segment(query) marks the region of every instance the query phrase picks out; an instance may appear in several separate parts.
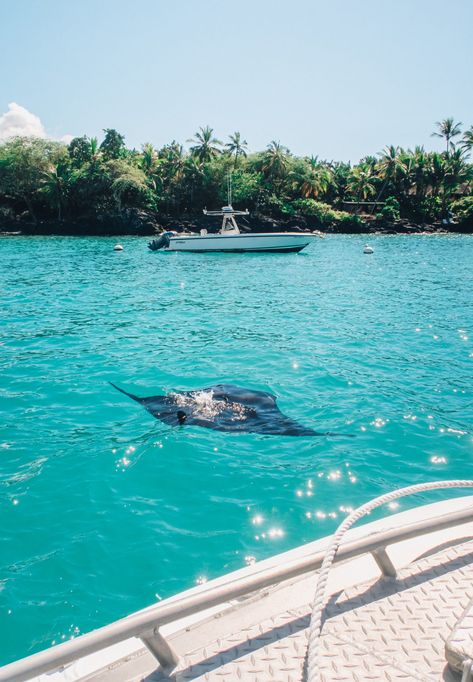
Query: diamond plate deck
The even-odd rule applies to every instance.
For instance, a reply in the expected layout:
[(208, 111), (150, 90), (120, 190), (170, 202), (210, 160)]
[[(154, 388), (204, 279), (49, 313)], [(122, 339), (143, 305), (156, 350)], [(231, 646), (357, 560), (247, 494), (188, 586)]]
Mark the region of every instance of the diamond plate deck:
[(473, 661), (473, 602), (470, 602), (465, 611), (461, 616), (446, 643), (446, 656), (449, 663), (454, 670), (463, 671), (463, 664), (467, 661)]
[[(325, 611), (325, 620), (321, 641), (322, 646), (321, 675), (323, 682), (367, 682), (371, 680), (391, 682), (414, 680), (425, 682), (460, 680), (446, 665), (445, 642), (473, 596), (473, 541), (441, 550), (399, 571), (397, 579), (385, 578), (364, 583), (331, 596)], [(149, 682), (302, 682), (305, 678), (305, 666), (312, 594), (307, 594), (307, 606), (289, 610), (235, 633), (214, 633), (219, 636), (203, 648), (199, 648), (182, 657), (178, 668), (168, 675), (158, 671), (145, 678)]]

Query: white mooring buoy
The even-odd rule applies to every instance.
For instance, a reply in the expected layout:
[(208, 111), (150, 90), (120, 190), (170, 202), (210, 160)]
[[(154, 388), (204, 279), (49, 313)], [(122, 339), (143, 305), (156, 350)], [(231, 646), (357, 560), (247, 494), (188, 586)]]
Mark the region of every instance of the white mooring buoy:
[(374, 253), (374, 249), (370, 246), (365, 244), (363, 252), (365, 254), (372, 254)]
[(123, 251), (123, 246), (120, 244), (116, 244), (114, 247), (114, 251)]

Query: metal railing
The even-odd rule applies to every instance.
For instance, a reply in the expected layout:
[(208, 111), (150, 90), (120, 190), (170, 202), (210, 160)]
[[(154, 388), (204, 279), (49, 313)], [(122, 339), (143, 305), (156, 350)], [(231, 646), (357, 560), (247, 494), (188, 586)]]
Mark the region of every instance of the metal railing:
[[(162, 666), (168, 668), (175, 666), (180, 659), (159, 631), (160, 627), (185, 617), (190, 616), (286, 580), (297, 577), (320, 568), (324, 558), (326, 547), (315, 553), (286, 562), (281, 565), (268, 567), (239, 578), (234, 578), (203, 591), (150, 607), (103, 627), (0, 668), (0, 682), (23, 682), (41, 674), (53, 671), (76, 660), (133, 637), (139, 638)], [(371, 533), (367, 536), (341, 544), (335, 559), (336, 563), (369, 553), (373, 556), (383, 575), (395, 577), (396, 571), (386, 551), (386, 546), (424, 534), (464, 524), (473, 519), (473, 504), (466, 508), (404, 525), (400, 527)]]
[[(330, 544), (326, 551), (322, 566), (317, 576), (317, 583), (313, 601), (311, 618), (309, 626), (307, 654), (307, 682), (321, 682), (320, 669), (320, 638), (322, 630), (323, 613), (326, 602), (326, 590), (329, 574), (344, 536), (347, 532), (356, 522), (382, 505), (389, 504), (401, 498), (418, 493), (443, 489), (464, 488), (473, 488), (473, 479), (455, 479), (424, 482), (397, 489), (380, 495), (361, 505), (351, 512), (340, 524), (330, 540)], [(392, 577), (396, 577), (396, 569), (392, 563), (385, 548), (381, 547), (372, 553), (383, 574)]]

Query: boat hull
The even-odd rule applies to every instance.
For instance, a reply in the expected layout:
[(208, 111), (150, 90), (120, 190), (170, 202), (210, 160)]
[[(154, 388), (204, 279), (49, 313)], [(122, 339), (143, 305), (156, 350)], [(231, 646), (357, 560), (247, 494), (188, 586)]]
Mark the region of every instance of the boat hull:
[(270, 252), (274, 253), (291, 252), (299, 252), (314, 240), (314, 235), (299, 233), (254, 233), (250, 235), (235, 234), (227, 235), (220, 234), (214, 235), (177, 236), (170, 238), (168, 250), (175, 251), (198, 252), (226, 252), (230, 253), (253, 252)]

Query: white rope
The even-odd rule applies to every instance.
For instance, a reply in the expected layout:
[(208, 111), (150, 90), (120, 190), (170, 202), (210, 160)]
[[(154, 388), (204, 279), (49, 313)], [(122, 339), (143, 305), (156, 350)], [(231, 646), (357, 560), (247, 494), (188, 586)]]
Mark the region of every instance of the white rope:
[(469, 659), (466, 659), (462, 666), (463, 672), (461, 680), (461, 682), (470, 682), (473, 678), (473, 661)]
[(343, 537), (347, 530), (358, 520), (377, 507), (401, 497), (420, 492), (444, 488), (473, 487), (473, 480), (452, 480), (419, 484), (399, 489), (378, 497), (359, 507), (350, 514), (339, 526), (333, 536), (324, 558), (318, 578), (312, 611), (309, 633), (308, 652), (307, 682), (319, 682), (320, 678), (319, 669), (319, 644), (322, 625), (322, 615), (325, 605), (325, 595), (329, 572)]

